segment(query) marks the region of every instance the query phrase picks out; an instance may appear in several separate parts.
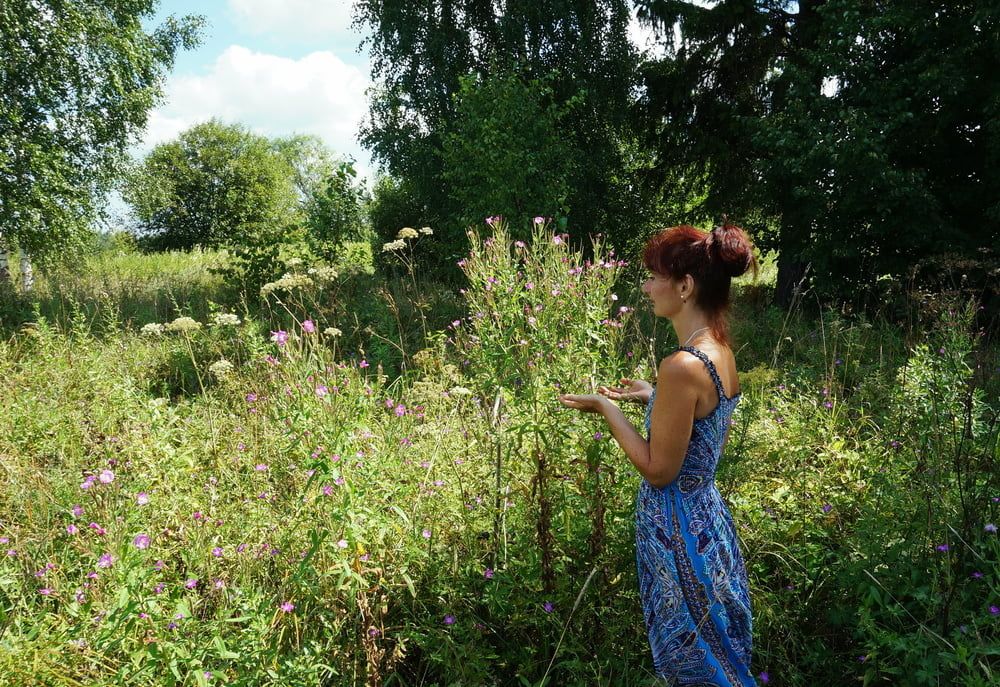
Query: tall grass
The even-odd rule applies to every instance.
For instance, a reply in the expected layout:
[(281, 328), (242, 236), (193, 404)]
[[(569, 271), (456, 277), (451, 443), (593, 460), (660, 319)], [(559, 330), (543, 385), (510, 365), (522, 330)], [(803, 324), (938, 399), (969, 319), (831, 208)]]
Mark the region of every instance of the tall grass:
[[(633, 507), (638, 478), (595, 418), (561, 410), (554, 396), (623, 375), (647, 376), (674, 342), (661, 323), (655, 330), (635, 294), (635, 270), (594, 245), (592, 263), (539, 226), (527, 245), (511, 244), (501, 227), (487, 236), (472, 235), (465, 293), (451, 293), (410, 273), (405, 281), (344, 269), (322, 280), (307, 265), (250, 311), (206, 270), (214, 255), (177, 255), (158, 263), (130, 255), (95, 257), (78, 277), (46, 278), (29, 308), (31, 326), (12, 326), (0, 344), (0, 538), (0, 684), (21, 685), (432, 685), (640, 685), (653, 683), (634, 572)], [(733, 322), (743, 394), (717, 480), (733, 511), (750, 571), (755, 624), (754, 670), (776, 684), (996, 684), (1000, 594), (999, 509), (996, 350), (984, 347), (969, 304), (942, 298), (913, 305), (922, 318), (911, 328), (797, 302), (788, 313), (768, 305), (769, 284), (738, 282)], [(141, 324), (170, 322), (182, 314), (193, 318), (162, 332)]]

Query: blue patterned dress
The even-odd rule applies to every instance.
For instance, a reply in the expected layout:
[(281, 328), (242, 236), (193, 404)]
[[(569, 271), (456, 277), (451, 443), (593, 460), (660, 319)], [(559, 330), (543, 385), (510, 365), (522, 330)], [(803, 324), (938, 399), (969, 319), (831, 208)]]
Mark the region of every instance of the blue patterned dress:
[[(643, 479), (637, 497), (636, 536), (639, 589), (656, 673), (672, 685), (755, 686), (750, 670), (751, 656), (752, 620), (746, 570), (731, 515), (716, 486), (714, 478), (730, 419), (741, 394), (727, 398), (715, 366), (706, 354), (693, 347), (679, 347), (702, 360), (713, 379), (720, 402), (710, 415), (694, 421), (690, 442), (678, 477), (671, 484), (659, 489)], [(655, 388), (646, 408), (646, 431), (649, 438), (650, 418), (655, 395)]]

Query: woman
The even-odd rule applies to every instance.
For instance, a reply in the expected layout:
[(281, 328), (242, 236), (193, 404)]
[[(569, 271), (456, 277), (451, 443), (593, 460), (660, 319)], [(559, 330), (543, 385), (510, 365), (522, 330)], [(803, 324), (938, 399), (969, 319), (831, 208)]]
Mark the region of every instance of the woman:
[[(643, 478), (638, 494), (636, 520), (637, 565), (641, 600), (657, 675), (670, 683), (729, 686), (755, 685), (750, 669), (752, 620), (746, 571), (732, 518), (714, 482), (717, 464), (728, 436), (731, 416), (741, 396), (727, 325), (731, 279), (753, 268), (756, 278), (758, 267), (750, 241), (741, 229), (725, 222), (708, 234), (686, 225), (662, 231), (648, 242), (642, 259), (651, 274), (641, 288), (651, 301), (654, 315), (670, 319), (681, 345), (659, 364), (656, 390), (645, 382), (622, 379), (622, 387), (599, 387), (600, 394), (559, 396), (564, 406), (605, 415), (614, 437)], [(633, 401), (646, 404), (646, 436), (644, 440), (613, 401)]]

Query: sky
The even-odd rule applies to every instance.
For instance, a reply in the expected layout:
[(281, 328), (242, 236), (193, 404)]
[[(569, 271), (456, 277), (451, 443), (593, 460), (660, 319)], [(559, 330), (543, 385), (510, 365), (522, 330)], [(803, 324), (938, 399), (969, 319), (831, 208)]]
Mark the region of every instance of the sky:
[[(257, 133), (271, 137), (300, 133), (318, 135), (335, 153), (353, 158), (359, 175), (370, 183), (376, 169), (369, 153), (357, 142), (357, 133), (368, 109), (365, 91), (371, 84), (368, 52), (359, 47), (366, 34), (352, 26), (352, 0), (161, 0), (157, 14), (146, 23), (150, 31), (170, 15), (201, 14), (208, 20), (201, 45), (191, 51), (180, 50), (164, 87), (165, 101), (151, 113), (145, 135), (131, 153), (139, 159), (158, 143), (171, 140), (187, 128), (214, 117), (228, 123), (240, 123)], [(648, 46), (651, 34), (634, 20), (628, 32), (639, 47)]]

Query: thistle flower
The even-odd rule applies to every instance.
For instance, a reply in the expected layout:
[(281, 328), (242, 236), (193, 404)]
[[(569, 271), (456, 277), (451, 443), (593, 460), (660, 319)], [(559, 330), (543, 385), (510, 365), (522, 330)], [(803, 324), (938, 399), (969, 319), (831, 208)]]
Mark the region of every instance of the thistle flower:
[(134, 537), (133, 541), (133, 545), (138, 549), (143, 550), (148, 548), (150, 544), (151, 540), (149, 536), (144, 533), (140, 533)]

